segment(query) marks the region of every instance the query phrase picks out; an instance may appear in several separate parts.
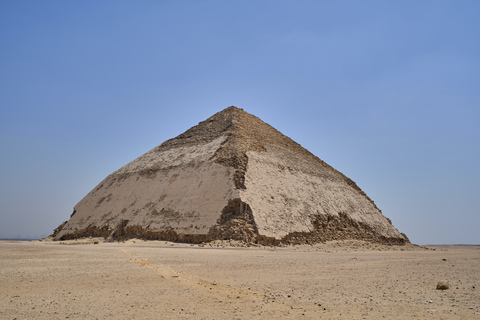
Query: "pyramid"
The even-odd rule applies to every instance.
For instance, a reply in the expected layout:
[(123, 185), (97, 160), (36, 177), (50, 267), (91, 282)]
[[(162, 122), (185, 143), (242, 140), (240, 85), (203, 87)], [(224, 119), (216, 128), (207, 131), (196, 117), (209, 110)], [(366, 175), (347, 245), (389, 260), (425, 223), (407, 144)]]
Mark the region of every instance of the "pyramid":
[(55, 241), (90, 236), (101, 236), (109, 239), (142, 238), (197, 243), (214, 240), (225, 240), (229, 239), (260, 243), (315, 243), (329, 240), (360, 239), (393, 244), (409, 243), (407, 236), (398, 232), (389, 219), (384, 217), (373, 201), (351, 180), (263, 121), (239, 108), (231, 106), (221, 111), (176, 137), (166, 141), (109, 175), (76, 205), (70, 219), (54, 231)]

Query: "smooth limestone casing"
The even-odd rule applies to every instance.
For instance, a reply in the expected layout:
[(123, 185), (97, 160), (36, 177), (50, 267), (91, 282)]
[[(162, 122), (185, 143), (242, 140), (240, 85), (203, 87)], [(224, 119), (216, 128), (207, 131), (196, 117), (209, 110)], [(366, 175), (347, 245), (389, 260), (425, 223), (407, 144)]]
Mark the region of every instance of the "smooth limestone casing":
[(210, 228), (217, 223), (223, 209), (231, 199), (240, 199), (250, 206), (259, 234), (279, 239), (292, 232), (309, 232), (314, 230), (311, 220), (318, 214), (337, 216), (339, 212), (344, 212), (353, 220), (367, 224), (384, 237), (402, 237), (370, 200), (346, 183), (343, 177), (313, 159), (280, 147), (266, 146), (266, 152), (247, 151), (248, 162), (245, 178), (245, 190), (234, 189), (233, 168), (214, 163), (210, 160), (227, 137), (222, 136), (206, 144), (174, 148), (162, 151), (152, 150), (111, 174), (75, 206), (75, 213), (55, 238), (59, 239), (64, 235), (90, 226), (115, 228), (122, 220), (129, 220), (128, 225), (137, 225), (152, 231), (172, 230), (186, 234), (207, 234)]
[[(162, 151), (152, 150), (116, 171), (106, 178), (74, 207), (75, 213), (55, 238), (59, 239), (64, 235), (92, 226), (101, 227), (107, 225), (111, 229), (116, 227), (122, 220), (129, 220), (128, 225), (138, 225), (153, 231), (158, 231), (172, 229), (178, 233), (193, 234), (207, 234), (210, 227), (216, 223), (223, 209), (230, 199), (239, 198), (239, 191), (234, 189), (233, 176), (233, 168), (213, 163), (211, 159), (216, 151), (225, 140), (224, 135), (206, 144), (175, 148)], [(154, 173), (148, 174), (148, 169), (155, 169)]]
[(319, 214), (337, 216), (339, 212), (344, 212), (353, 220), (367, 224), (384, 237), (402, 238), (402, 235), (398, 232), (369, 199), (350, 186), (340, 174), (325, 167), (318, 162), (309, 157), (305, 157), (283, 148), (267, 146), (267, 152), (259, 152), (251, 151), (247, 152), (248, 160), (245, 181), (246, 189), (241, 191), (241, 199), (250, 205), (259, 234), (279, 239), (291, 232), (309, 232), (314, 230), (311, 222), (314, 216)]

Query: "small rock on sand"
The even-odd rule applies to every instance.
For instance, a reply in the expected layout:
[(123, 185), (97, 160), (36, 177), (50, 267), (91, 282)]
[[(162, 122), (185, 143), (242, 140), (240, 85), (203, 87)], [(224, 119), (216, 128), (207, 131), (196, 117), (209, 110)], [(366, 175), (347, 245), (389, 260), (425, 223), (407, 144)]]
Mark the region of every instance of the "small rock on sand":
[(449, 285), (448, 281), (444, 280), (443, 281), (439, 281), (436, 288), (438, 290), (445, 290), (449, 289)]

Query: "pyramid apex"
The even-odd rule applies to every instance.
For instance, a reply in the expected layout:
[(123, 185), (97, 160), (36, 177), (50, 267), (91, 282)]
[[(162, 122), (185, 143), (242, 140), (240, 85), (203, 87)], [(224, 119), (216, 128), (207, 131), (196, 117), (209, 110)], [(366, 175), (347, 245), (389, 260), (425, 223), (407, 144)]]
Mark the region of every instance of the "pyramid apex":
[(233, 106), (230, 106), (224, 109), (224, 110), (229, 109), (238, 110), (245, 111), (243, 109), (232, 105)]
[(227, 107), (220, 111), (215, 114), (227, 113), (240, 112), (245, 112), (244, 109), (237, 107), (232, 105), (232, 106)]

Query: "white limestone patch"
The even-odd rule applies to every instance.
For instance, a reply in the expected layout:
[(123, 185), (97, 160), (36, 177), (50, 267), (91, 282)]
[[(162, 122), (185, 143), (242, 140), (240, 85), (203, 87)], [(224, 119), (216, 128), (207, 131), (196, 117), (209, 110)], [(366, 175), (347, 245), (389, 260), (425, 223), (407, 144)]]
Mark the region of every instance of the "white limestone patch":
[(241, 191), (241, 199), (250, 205), (260, 234), (276, 238), (280, 238), (291, 232), (306, 232), (313, 231), (312, 218), (318, 214), (337, 216), (341, 211), (353, 220), (367, 224), (380, 234), (387, 237), (401, 237), (400, 233), (395, 229), (374, 205), (371, 201), (348, 184), (340, 174), (324, 167), (321, 163), (310, 158), (302, 157), (288, 150), (269, 146), (266, 152), (248, 152), (248, 163), (245, 182), (246, 190)]
[(221, 136), (206, 144), (194, 145), (163, 150), (159, 150), (156, 147), (119, 169), (114, 173), (119, 174), (136, 172), (151, 168), (154, 168), (159, 170), (166, 169), (173, 167), (190, 165), (192, 166), (196, 166), (200, 163), (205, 161), (212, 157), (214, 153), (218, 150), (227, 137)]
[[(218, 148), (225, 137), (221, 137), (204, 146), (197, 146), (174, 148), (163, 152), (151, 151), (110, 175), (75, 206), (76, 213), (68, 222), (57, 236), (57, 240), (63, 235), (92, 226), (101, 227), (106, 225), (113, 229), (123, 220), (128, 220), (128, 226), (141, 226), (147, 230), (154, 231), (173, 230), (178, 233), (199, 234), (207, 234), (210, 227), (214, 225), (221, 214), (222, 208), (232, 199), (239, 197), (238, 191), (234, 189), (232, 168), (213, 163), (209, 160)], [(145, 177), (139, 171), (153, 166), (160, 166), (161, 170), (152, 176)]]

